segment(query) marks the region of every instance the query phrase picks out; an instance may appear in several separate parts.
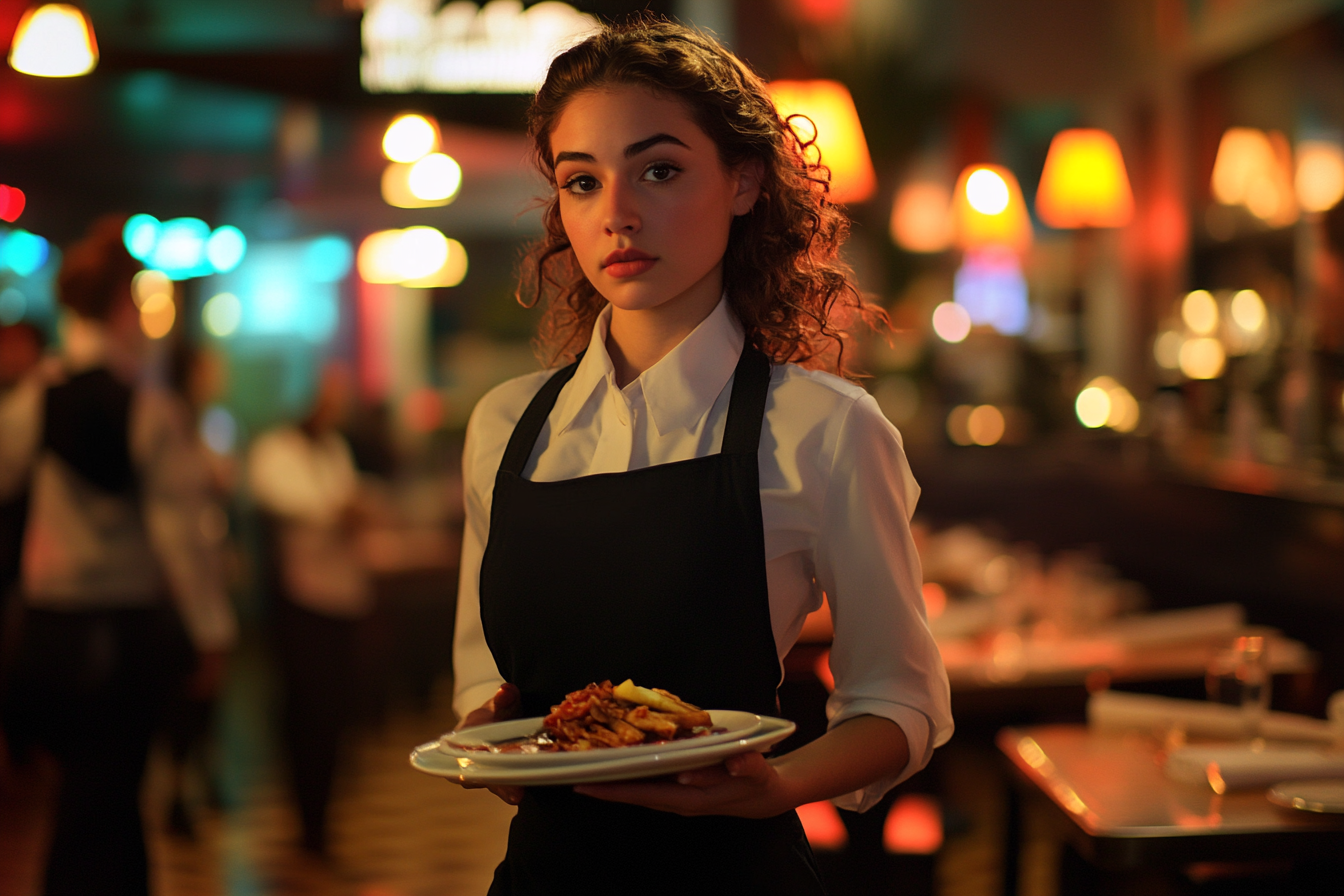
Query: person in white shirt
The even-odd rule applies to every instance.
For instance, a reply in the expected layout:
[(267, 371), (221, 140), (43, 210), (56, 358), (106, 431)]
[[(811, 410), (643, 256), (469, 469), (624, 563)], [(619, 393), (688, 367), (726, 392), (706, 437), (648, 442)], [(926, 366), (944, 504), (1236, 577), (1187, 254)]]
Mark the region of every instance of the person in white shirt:
[(324, 857), (327, 851), (327, 811), (344, 731), (348, 726), (355, 680), (357, 623), (373, 609), (369, 578), (354, 545), (360, 482), (348, 444), (337, 428), (346, 415), (349, 396), (348, 376), (341, 366), (329, 363), (322, 371), (311, 411), (300, 424), (281, 426), (258, 437), (249, 452), (248, 481), (253, 498), (267, 519), (266, 536), (275, 574), (271, 578), (278, 597), (274, 604), (277, 657), (283, 690), (283, 736), (302, 827), (302, 846), (315, 855)]
[[(897, 433), (862, 389), (819, 368), (843, 371), (842, 324), (879, 314), (860, 297), (837, 258), (847, 221), (826, 198), (828, 174), (775, 110), (760, 78), (711, 38), (677, 25), (644, 17), (632, 24), (608, 27), (556, 58), (529, 114), (537, 162), (557, 193), (543, 212), (548, 234), (530, 254), (527, 283), (547, 304), (540, 342), (569, 365), (506, 382), (482, 399), (469, 422), (464, 457), (466, 518), (455, 645), (455, 707), (465, 726), (544, 713), (568, 692), (607, 678), (665, 688), (701, 706), (772, 714), (784, 656), (825, 592), (835, 621), (829, 731), (815, 741), (773, 760), (752, 751), (669, 780), (492, 790), (519, 808), (491, 894), (539, 892), (593, 848), (617, 857), (657, 853), (725, 892), (816, 893), (822, 886), (793, 808), (825, 798), (862, 811), (923, 765), (952, 732), (947, 679), (923, 613), (920, 566), (907, 524), (918, 494)], [(694, 884), (682, 874), (640, 876), (641, 892), (683, 892)]]
[(51, 751), (62, 767), (62, 782), (43, 891), (54, 896), (146, 893), (149, 881), (138, 797), (147, 754), (162, 705), (195, 666), (193, 691), (211, 693), (220, 681), (226, 652), (235, 640), (236, 622), (225, 592), (219, 555), (202, 527), (210, 508), (208, 479), (182, 407), (167, 391), (138, 383), (142, 335), (130, 287), (140, 266), (121, 245), (123, 219), (103, 218), (66, 254), (58, 278), (59, 297), (67, 311), (62, 359), (33, 372), (0, 403), (0, 499), (30, 484), (30, 503), (22, 547), (20, 593), (23, 614), (3, 706), (10, 743), (35, 743)]

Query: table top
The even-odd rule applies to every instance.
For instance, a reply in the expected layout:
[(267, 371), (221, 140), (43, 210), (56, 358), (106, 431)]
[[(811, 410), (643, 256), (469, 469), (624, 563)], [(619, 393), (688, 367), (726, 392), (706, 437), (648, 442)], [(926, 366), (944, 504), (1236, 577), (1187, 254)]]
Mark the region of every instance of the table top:
[(1102, 865), (1130, 867), (1153, 862), (1191, 862), (1223, 858), (1319, 854), (1320, 849), (1344, 847), (1344, 816), (1318, 814), (1276, 807), (1260, 789), (1218, 795), (1205, 785), (1184, 784), (1168, 780), (1163, 771), (1161, 745), (1149, 735), (1092, 732), (1082, 725), (1057, 725), (1026, 728), (1005, 728), (998, 734), (997, 745), (1033, 791), (1040, 791), (1070, 823), (1065, 831), (1085, 855)]

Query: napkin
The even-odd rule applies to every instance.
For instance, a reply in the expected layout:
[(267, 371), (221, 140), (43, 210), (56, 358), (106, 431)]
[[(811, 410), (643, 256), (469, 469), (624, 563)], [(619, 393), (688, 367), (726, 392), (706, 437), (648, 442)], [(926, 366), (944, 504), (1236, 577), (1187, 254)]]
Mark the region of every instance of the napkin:
[[(1090, 727), (1100, 730), (1138, 730), (1149, 732), (1180, 728), (1190, 736), (1222, 738), (1237, 740), (1248, 736), (1246, 717), (1238, 707), (1208, 702), (1177, 699), (1107, 690), (1092, 694), (1087, 703), (1087, 716)], [(1257, 733), (1261, 737), (1277, 740), (1332, 742), (1344, 738), (1344, 720), (1329, 722), (1301, 715), (1278, 712), (1268, 712), (1261, 716)]]
[(1165, 765), (1166, 775), (1177, 782), (1207, 784), (1216, 792), (1265, 787), (1284, 780), (1338, 777), (1344, 777), (1344, 752), (1302, 747), (1281, 747), (1270, 745), (1257, 750), (1248, 745), (1200, 746), (1180, 747), (1169, 752)]

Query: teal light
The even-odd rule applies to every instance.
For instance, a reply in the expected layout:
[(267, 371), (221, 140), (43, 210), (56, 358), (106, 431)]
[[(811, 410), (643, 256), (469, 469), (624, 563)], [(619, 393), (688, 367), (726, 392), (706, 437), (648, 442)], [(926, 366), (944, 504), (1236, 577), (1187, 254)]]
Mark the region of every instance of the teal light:
[(0, 291), (0, 325), (12, 325), (23, 319), (27, 306), (27, 300), (23, 293), (12, 287)]
[(313, 282), (331, 283), (340, 281), (349, 273), (354, 257), (353, 247), (347, 239), (340, 235), (330, 234), (314, 238), (304, 251), (303, 260), (304, 274)]
[(152, 252), (146, 260), (150, 267), (161, 271), (174, 281), (210, 274), (213, 270), (206, 255), (206, 244), (210, 236), (210, 229), (204, 221), (196, 218), (178, 218), (164, 222)]
[(206, 255), (215, 273), (227, 273), (237, 267), (246, 253), (247, 243), (245, 236), (238, 228), (231, 225), (223, 225), (212, 232), (206, 244)]
[(7, 233), (0, 244), (0, 268), (7, 268), (21, 278), (28, 277), (42, 267), (49, 255), (49, 244), (44, 238), (21, 229)]
[(147, 214), (136, 214), (128, 219), (123, 230), (123, 242), (128, 252), (137, 260), (146, 261), (150, 256), (159, 240), (161, 225), (157, 219)]

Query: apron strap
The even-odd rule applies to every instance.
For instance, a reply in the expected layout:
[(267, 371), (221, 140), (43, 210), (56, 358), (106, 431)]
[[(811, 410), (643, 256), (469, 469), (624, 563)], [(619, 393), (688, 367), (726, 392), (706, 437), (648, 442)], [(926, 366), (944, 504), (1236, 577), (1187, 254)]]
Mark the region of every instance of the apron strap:
[(721, 448), (722, 454), (746, 454), (754, 457), (758, 451), (771, 374), (771, 366), (767, 357), (748, 343), (743, 349), (734, 373), (734, 380)]
[(555, 373), (538, 391), (523, 413), (511, 436), (500, 464), (499, 471), (521, 477), (542, 428), (562, 389), (574, 375), (585, 352), (579, 353), (573, 362)]

